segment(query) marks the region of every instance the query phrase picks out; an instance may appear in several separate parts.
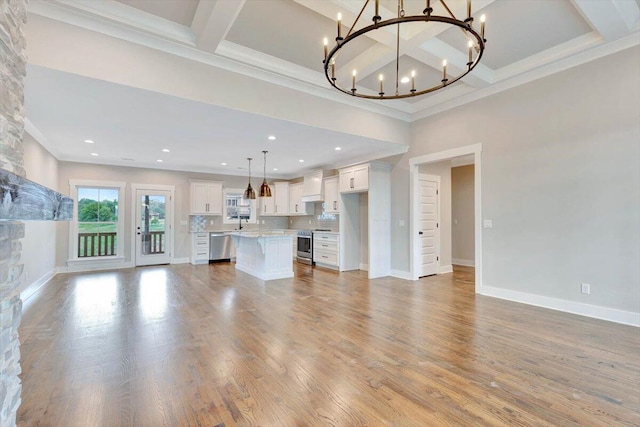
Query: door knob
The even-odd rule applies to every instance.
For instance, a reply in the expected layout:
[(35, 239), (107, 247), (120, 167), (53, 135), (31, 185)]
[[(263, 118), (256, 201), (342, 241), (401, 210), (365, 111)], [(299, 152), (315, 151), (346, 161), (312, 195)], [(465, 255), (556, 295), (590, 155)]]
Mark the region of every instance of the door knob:
[(419, 231), (419, 235), (423, 235), (423, 232), (421, 231)]

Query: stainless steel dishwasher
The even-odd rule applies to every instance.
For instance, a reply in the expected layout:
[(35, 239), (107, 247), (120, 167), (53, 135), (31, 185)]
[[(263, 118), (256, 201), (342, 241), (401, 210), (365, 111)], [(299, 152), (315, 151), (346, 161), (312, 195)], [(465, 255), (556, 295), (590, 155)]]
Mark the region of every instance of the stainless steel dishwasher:
[(210, 232), (209, 258), (209, 262), (216, 262), (229, 261), (231, 260), (232, 248), (233, 243), (231, 236), (218, 232)]

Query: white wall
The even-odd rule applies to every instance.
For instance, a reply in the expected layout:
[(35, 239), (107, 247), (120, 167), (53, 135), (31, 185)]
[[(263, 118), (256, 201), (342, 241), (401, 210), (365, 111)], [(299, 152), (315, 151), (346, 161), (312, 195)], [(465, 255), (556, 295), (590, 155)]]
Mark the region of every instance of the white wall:
[[(483, 229), (483, 277), (485, 286), (640, 314), (640, 80), (640, 47), (635, 47), (422, 120), (413, 124), (411, 149), (392, 169), (393, 269), (409, 271), (409, 242), (408, 227), (398, 227), (399, 220), (409, 221), (409, 158), (482, 142), (482, 210), (484, 219), (493, 219), (493, 229)], [(580, 282), (591, 283), (591, 295), (580, 294)]]
[(439, 205), (440, 213), (439, 223), (440, 233), (440, 247), (439, 254), (441, 271), (449, 271), (452, 264), (452, 227), (451, 220), (452, 216), (451, 207), (451, 164), (449, 160), (445, 161), (421, 165), (419, 167), (419, 172), (440, 177), (439, 197), (440, 207)]
[[(20, 291), (24, 293), (24, 297), (30, 296), (34, 291), (54, 274), (56, 255), (56, 236), (63, 223), (51, 221), (24, 221), (25, 227), (25, 237), (21, 240), (22, 250), (21, 258), (24, 265), (24, 281)], [(27, 178), (37, 183), (52, 189), (58, 191), (58, 161), (25, 131), (23, 140), (24, 154), (24, 166), (27, 174)]]
[(451, 248), (452, 252), (452, 264), (473, 265), (475, 259), (474, 190), (474, 165), (467, 165), (465, 166), (455, 167), (451, 168), (451, 201), (452, 231), (451, 236), (452, 244)]

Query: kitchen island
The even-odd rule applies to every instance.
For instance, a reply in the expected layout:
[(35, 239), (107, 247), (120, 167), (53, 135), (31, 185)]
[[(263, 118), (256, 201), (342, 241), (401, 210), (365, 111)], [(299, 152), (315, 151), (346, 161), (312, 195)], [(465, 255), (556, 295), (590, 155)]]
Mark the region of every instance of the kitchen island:
[(293, 243), (293, 239), (292, 235), (281, 232), (266, 231), (262, 232), (258, 231), (249, 231), (245, 232), (234, 232), (228, 233), (232, 238), (236, 248), (236, 269), (242, 271), (265, 281), (293, 277), (293, 261), (292, 257)]

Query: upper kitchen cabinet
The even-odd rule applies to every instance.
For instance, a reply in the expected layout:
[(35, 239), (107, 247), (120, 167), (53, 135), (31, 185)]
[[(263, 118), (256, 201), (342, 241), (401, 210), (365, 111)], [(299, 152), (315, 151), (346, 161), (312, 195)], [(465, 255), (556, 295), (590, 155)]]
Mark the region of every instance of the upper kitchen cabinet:
[(289, 216), (304, 215), (311, 215), (312, 212), (309, 206), (313, 207), (313, 203), (306, 203), (302, 201), (303, 191), (303, 183), (302, 182), (298, 183), (289, 185)]
[(289, 213), (289, 182), (276, 182), (271, 185), (272, 197), (268, 198), (261, 198), (261, 203), (260, 216), (287, 216)]
[(222, 215), (223, 187), (223, 183), (221, 182), (190, 180), (190, 214), (195, 215)]
[(369, 190), (369, 165), (365, 164), (339, 170), (339, 185), (340, 193), (346, 193), (365, 192)]
[(323, 180), (323, 171), (321, 170), (310, 172), (304, 175), (303, 188), (302, 198), (302, 202), (320, 202), (324, 201)]
[(332, 176), (334, 177), (324, 178), (324, 212), (332, 214), (339, 214), (339, 176)]

